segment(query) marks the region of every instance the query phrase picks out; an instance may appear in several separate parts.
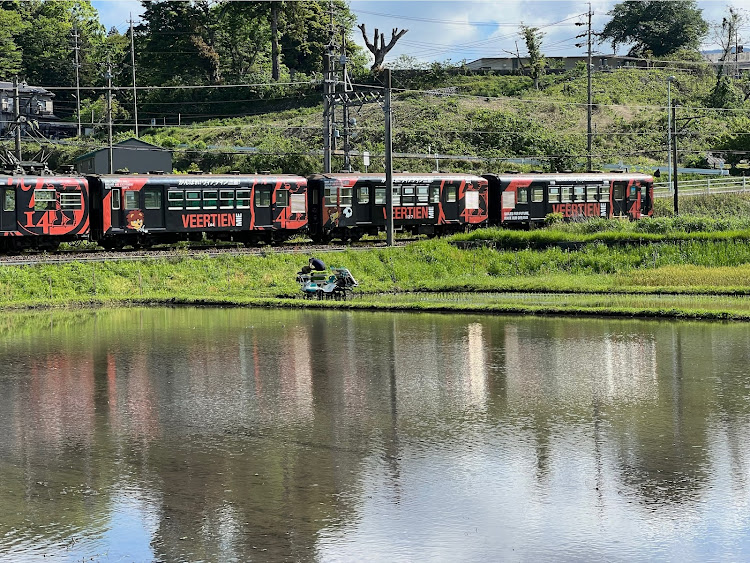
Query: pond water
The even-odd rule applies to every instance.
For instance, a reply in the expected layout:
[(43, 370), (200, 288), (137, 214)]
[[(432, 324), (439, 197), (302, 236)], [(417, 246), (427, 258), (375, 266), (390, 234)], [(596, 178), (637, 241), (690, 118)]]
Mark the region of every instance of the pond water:
[(234, 309), (127, 309), (68, 312), (5, 314), (0, 324), (0, 559), (4, 561), (180, 561), (220, 561), (609, 560), (747, 560), (750, 549), (750, 324), (690, 323), (621, 320)]

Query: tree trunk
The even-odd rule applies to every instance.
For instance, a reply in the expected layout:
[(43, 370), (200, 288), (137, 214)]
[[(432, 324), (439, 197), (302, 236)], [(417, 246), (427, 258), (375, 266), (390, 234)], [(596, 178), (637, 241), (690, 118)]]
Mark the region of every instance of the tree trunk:
[(278, 81), (280, 77), (279, 46), (278, 27), (278, 15), (279, 17), (278, 6), (279, 3), (274, 1), (271, 6), (271, 17), (272, 55), (272, 78), (274, 81)]

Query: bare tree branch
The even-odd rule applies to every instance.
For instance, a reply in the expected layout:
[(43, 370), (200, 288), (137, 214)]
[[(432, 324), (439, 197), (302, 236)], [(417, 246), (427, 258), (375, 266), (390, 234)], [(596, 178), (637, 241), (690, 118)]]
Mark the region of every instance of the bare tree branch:
[(374, 57), (374, 62), (371, 68), (372, 73), (379, 72), (382, 68), (385, 56), (395, 45), (398, 40), (409, 30), (406, 29), (398, 30), (398, 28), (393, 28), (392, 33), (392, 38), (388, 44), (385, 43), (384, 33), (379, 34), (379, 30), (375, 27), (373, 42), (369, 42), (366, 32), (365, 24), (360, 24), (359, 27), (362, 33), (366, 45)]

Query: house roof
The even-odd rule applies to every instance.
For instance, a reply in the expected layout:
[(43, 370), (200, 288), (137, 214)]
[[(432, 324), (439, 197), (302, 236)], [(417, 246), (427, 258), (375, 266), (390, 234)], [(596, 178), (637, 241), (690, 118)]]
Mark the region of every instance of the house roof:
[[(19, 93), (26, 94), (40, 94), (45, 95), (51, 97), (55, 97), (55, 94), (46, 89), (42, 87), (34, 86), (29, 85), (24, 82), (19, 82)], [(0, 81), (0, 90), (5, 91), (14, 91), (14, 86), (13, 82), (5, 81)]]
[[(135, 138), (129, 138), (113, 145), (113, 149), (120, 147), (135, 147), (146, 148), (153, 150), (171, 153), (173, 151)], [(108, 147), (104, 147), (79, 156), (72, 161), (76, 163), (87, 159), (101, 152), (108, 150)]]

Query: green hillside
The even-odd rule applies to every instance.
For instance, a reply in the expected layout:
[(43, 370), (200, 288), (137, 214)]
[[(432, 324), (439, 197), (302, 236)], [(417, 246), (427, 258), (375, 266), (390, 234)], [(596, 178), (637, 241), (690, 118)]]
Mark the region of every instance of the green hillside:
[[(437, 67), (433, 71), (394, 73), (393, 149), (396, 153), (441, 154), (439, 165), (442, 170), (501, 170), (525, 167), (509, 159), (534, 156), (540, 163), (524, 166), (545, 169), (583, 169), (586, 162), (586, 75), (580, 70), (544, 77), (540, 90), (533, 89), (531, 78), (517, 76), (472, 75), (456, 69)], [(678, 150), (680, 166), (703, 166), (708, 150), (743, 150), (749, 123), (740, 83), (732, 87), (726, 108), (707, 107), (716, 78), (711, 71), (699, 69), (617, 69), (593, 74), (593, 167), (608, 163), (640, 164), (645, 171), (667, 161), (667, 77), (673, 74), (672, 98), (678, 105)], [(201, 170), (222, 173), (230, 170), (311, 173), (322, 168), (322, 96), (319, 85), (312, 84), (291, 89), (284, 86), (275, 98), (247, 104), (244, 116), (141, 130), (141, 139), (175, 150), (175, 171)], [(350, 109), (357, 121), (351, 148), (372, 154), (371, 170), (383, 170), (384, 121), (382, 107), (377, 102)], [(424, 171), (435, 169), (435, 156), (428, 158), (396, 158), (394, 168)], [(63, 146), (55, 156), (54, 164), (63, 164), (76, 155), (91, 149), (91, 141), (82, 146)], [(470, 162), (454, 158), (462, 156), (481, 157), (482, 162)], [(727, 162), (736, 162), (745, 155), (730, 152)], [(353, 167), (362, 169), (362, 162), (355, 158)], [(334, 169), (342, 166), (341, 158), (335, 158)], [(118, 139), (132, 134), (120, 131)]]

